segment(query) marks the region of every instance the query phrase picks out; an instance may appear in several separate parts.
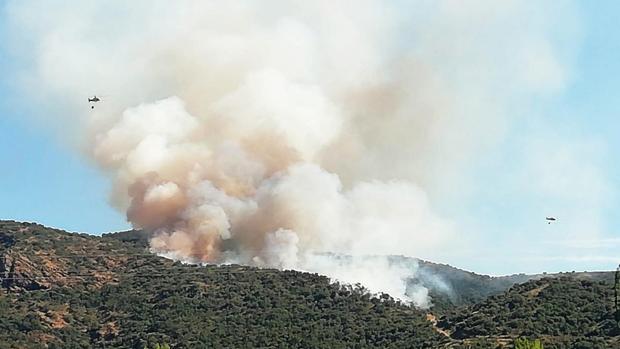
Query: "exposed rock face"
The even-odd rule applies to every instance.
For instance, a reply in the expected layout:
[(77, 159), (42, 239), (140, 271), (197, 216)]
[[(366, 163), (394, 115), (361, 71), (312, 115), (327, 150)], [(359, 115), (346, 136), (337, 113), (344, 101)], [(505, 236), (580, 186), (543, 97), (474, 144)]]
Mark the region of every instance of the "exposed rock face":
[(7, 291), (14, 292), (36, 290), (81, 284), (85, 284), (89, 287), (100, 287), (107, 283), (113, 283), (118, 281), (118, 273), (124, 271), (132, 260), (132, 256), (148, 255), (144, 245), (136, 245), (115, 239), (64, 232), (60, 230), (47, 228), (38, 224), (7, 221), (0, 221), (0, 286)]

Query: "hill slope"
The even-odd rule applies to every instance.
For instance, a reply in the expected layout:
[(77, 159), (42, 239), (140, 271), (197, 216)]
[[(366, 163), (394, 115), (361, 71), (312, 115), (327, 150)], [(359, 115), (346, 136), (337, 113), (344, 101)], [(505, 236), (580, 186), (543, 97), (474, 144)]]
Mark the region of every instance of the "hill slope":
[(500, 338), (515, 338), (525, 336), (542, 338), (545, 348), (615, 348), (620, 347), (620, 331), (614, 319), (613, 289), (611, 283), (604, 281), (594, 281), (565, 276), (556, 278), (545, 278), (514, 286), (503, 294), (492, 296), (478, 304), (454, 310), (440, 320), (438, 325), (456, 339), (487, 337)]
[[(458, 306), (469, 305), (482, 301), (492, 295), (500, 294), (516, 284), (547, 277), (560, 277), (568, 275), (573, 278), (596, 281), (613, 281), (613, 272), (578, 272), (551, 274), (519, 274), (503, 276), (488, 276), (460, 269), (446, 264), (441, 264), (410, 257), (400, 256), (390, 256), (388, 259), (390, 263), (401, 265), (416, 265), (415, 278), (411, 280), (411, 284), (420, 284), (429, 289), (433, 300), (433, 312), (441, 314)], [(143, 231), (131, 230), (127, 231), (104, 234), (103, 238), (118, 240), (135, 248), (147, 250), (149, 233)], [(339, 258), (345, 259), (350, 257), (340, 255), (333, 255)]]
[[(547, 348), (620, 348), (620, 336), (612, 318), (612, 273), (569, 273), (541, 279), (541, 275), (520, 275), (496, 278), (468, 272), (449, 266), (418, 260), (418, 278), (412, 281), (431, 287), (436, 297), (435, 316), (402, 304), (385, 295), (375, 299), (358, 288), (330, 283), (328, 278), (314, 274), (237, 266), (201, 266), (185, 265), (148, 253), (145, 233), (132, 231), (101, 236), (69, 233), (35, 224), (0, 220), (0, 348), (151, 348), (157, 343), (167, 343), (176, 348), (230, 347), (239, 348), (313, 347), (322, 348), (511, 348), (514, 339), (524, 336), (541, 338)], [(513, 283), (535, 278), (517, 286)], [(394, 256), (395, 262), (405, 257)]]
[(429, 289), (433, 300), (433, 312), (440, 314), (459, 306), (469, 305), (484, 301), (487, 297), (501, 294), (514, 285), (533, 280), (548, 278), (568, 277), (576, 279), (596, 282), (600, 281), (613, 282), (614, 272), (578, 272), (547, 274), (519, 274), (503, 276), (493, 276), (483, 275), (461, 269), (445, 264), (440, 264), (413, 258), (398, 256), (390, 257), (394, 263), (401, 263), (406, 260), (416, 259), (418, 266), (416, 277), (410, 282), (421, 284)]
[(210, 347), (313, 347), (336, 348), (364, 347), (421, 348), (436, 347), (450, 341), (433, 331), (422, 312), (394, 301), (385, 294), (382, 299), (372, 298), (359, 289), (331, 284), (327, 278), (313, 274), (236, 266), (190, 266), (149, 255), (138, 245), (113, 239), (67, 233), (33, 224), (0, 222), (0, 276), (2, 283), (0, 294), (0, 348), (143, 348), (147, 343), (165, 342), (176, 348)]

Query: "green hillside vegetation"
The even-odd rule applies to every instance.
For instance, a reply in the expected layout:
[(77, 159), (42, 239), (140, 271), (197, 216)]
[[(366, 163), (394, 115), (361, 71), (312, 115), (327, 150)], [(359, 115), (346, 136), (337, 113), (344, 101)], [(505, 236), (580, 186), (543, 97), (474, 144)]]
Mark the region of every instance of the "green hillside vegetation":
[[(462, 270), (445, 264), (440, 264), (404, 256), (390, 256), (388, 259), (390, 263), (409, 267), (413, 270), (417, 268), (415, 279), (410, 280), (412, 284), (420, 284), (429, 289), (433, 299), (433, 312), (441, 313), (456, 306), (473, 304), (483, 300), (492, 295), (500, 294), (515, 284), (527, 281), (538, 276), (521, 274), (497, 277), (493, 277)], [(120, 240), (135, 247), (146, 249), (148, 245), (148, 233), (143, 231), (132, 230), (102, 235), (108, 239)], [(343, 255), (329, 254), (334, 258), (346, 260), (352, 257)]]
[(492, 296), (481, 303), (451, 311), (439, 321), (439, 326), (449, 332), (453, 338), (460, 339), (486, 337), (504, 338), (531, 337), (540, 338), (545, 348), (605, 348), (620, 347), (620, 332), (614, 319), (613, 286), (611, 282), (585, 280), (563, 276), (563, 277), (534, 280), (513, 287), (503, 294)]
[[(513, 285), (547, 277), (557, 277), (568, 276), (579, 279), (595, 281), (603, 281), (614, 282), (614, 272), (577, 272), (550, 274), (518, 274), (503, 276), (493, 276), (483, 275), (461, 269), (445, 264), (434, 263), (416, 258), (401, 256), (389, 256), (388, 262), (402, 266), (416, 265), (415, 278), (411, 280), (411, 284), (419, 284), (429, 289), (433, 300), (433, 312), (440, 314), (457, 306), (470, 305), (484, 300), (489, 296), (503, 293)], [(111, 233), (102, 235), (106, 238), (119, 240), (144, 249), (148, 248), (148, 232), (132, 230), (128, 231)], [(336, 258), (346, 259), (351, 257), (341, 255), (329, 254)]]
[(542, 343), (539, 339), (531, 340), (527, 338), (518, 338), (514, 341), (515, 349), (544, 349), (544, 345)]
[[(458, 306), (470, 305), (481, 302), (491, 296), (501, 294), (514, 285), (544, 278), (570, 277), (572, 279), (576, 279), (597, 282), (602, 281), (610, 283), (614, 281), (614, 272), (575, 272), (547, 274), (519, 274), (493, 277), (459, 269), (449, 265), (434, 263), (418, 259), (419, 268), (414, 282), (419, 283), (429, 288), (433, 301), (433, 312), (439, 314), (443, 313)], [(403, 260), (408, 258), (399, 256), (394, 258)]]
[[(386, 295), (370, 296), (362, 286), (340, 285), (316, 274), (239, 266), (188, 265), (155, 256), (147, 248), (148, 236), (145, 232), (133, 231), (95, 236), (65, 232), (35, 224), (0, 220), (0, 348), (175, 348), (451, 348), (455, 349), (512, 348), (539, 342), (545, 349), (564, 348), (620, 348), (620, 335), (614, 319), (613, 273), (569, 273), (513, 285), (516, 281), (542, 277), (522, 275), (496, 278), (463, 271), (453, 267), (418, 260), (417, 277), (410, 282), (425, 284), (433, 290), (435, 306), (428, 312), (401, 303)], [(403, 257), (393, 256), (394, 262), (401, 262)]]
[(419, 260), (419, 267), (416, 281), (430, 289), (433, 300), (433, 311), (437, 313), (442, 313), (457, 306), (470, 305), (481, 301), (492, 295), (500, 294), (515, 284), (525, 282), (537, 276), (521, 274), (497, 277), (493, 277), (486, 275), (482, 275), (456, 268), (449, 265), (435, 263)]
[(330, 283), (328, 278), (314, 274), (237, 266), (195, 266), (172, 262), (163, 258), (145, 255), (143, 250), (117, 240), (66, 233), (37, 225), (3, 222), (0, 228), (2, 238), (0, 275), (3, 279), (3, 290), (0, 294), (0, 348), (137, 348), (152, 347), (157, 343), (167, 343), (173, 348), (233, 347), (240, 348), (312, 347), (333, 348), (371, 347), (384, 348), (431, 348), (448, 341), (432, 329), (423, 312), (395, 301), (386, 295), (374, 299), (362, 288)]

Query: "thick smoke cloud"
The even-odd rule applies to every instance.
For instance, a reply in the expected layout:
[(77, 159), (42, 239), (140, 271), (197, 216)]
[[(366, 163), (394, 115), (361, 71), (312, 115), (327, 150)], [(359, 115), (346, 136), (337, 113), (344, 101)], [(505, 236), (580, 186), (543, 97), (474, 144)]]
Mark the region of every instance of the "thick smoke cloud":
[[(428, 305), (427, 290), (406, 288), (406, 280), (416, 273), (415, 266), (395, 266), (378, 257), (359, 256), (396, 254), (420, 256), (459, 240), (453, 223), (438, 212), (434, 204), (444, 191), (466, 185), (460, 174), (473, 154), (492, 146), (511, 118), (509, 111), (516, 101), (533, 93), (549, 93), (562, 87), (566, 79), (563, 66), (557, 60), (554, 27), (527, 2), (488, 2), (424, 1), (403, 3), (366, 0), (358, 1), (227, 1), (135, 1), (91, 2), (76, 4), (16, 0), (8, 5), (13, 30), (21, 34), (15, 48), (32, 54), (32, 68), (22, 77), (28, 87), (35, 80), (41, 97), (57, 102), (51, 107), (62, 111), (63, 129), (82, 136), (83, 151), (111, 176), (115, 185), (111, 200), (135, 227), (153, 231), (152, 250), (195, 262), (237, 262), (261, 266), (318, 271), (348, 282), (362, 281), (371, 291), (386, 291), (422, 306)], [(567, 3), (537, 4), (536, 10), (571, 14)], [(90, 92), (108, 96), (91, 111), (84, 102)], [(321, 252), (358, 256), (345, 263)]]

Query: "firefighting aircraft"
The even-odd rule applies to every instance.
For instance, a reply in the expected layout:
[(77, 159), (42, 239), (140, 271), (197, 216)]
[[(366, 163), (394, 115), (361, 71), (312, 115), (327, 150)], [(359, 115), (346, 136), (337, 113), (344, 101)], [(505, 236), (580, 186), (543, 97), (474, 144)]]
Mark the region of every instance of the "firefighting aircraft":
[[(96, 103), (100, 101), (101, 101), (101, 99), (95, 95), (91, 98), (89, 96), (88, 101), (90, 103)], [(94, 104), (92, 104), (91, 107), (91, 109), (94, 109)]]

